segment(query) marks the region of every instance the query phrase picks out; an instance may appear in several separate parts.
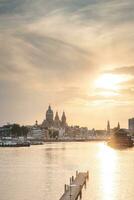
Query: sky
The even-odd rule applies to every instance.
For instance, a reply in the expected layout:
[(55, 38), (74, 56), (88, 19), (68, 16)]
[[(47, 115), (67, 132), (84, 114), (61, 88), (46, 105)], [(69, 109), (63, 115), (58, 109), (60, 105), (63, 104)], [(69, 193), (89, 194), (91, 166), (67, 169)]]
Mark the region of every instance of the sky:
[(22, 124), (34, 124), (36, 119), (41, 124), (45, 116), (45, 112), (50, 103), (55, 113), (57, 110), (60, 115), (65, 111), (67, 116), (67, 121), (69, 125), (77, 125), (100, 129), (105, 128), (109, 119), (112, 127), (116, 126), (119, 120), (121, 127), (127, 127), (128, 122), (128, 118), (134, 117), (134, 58), (133, 54), (134, 48), (134, 1), (132, 0), (49, 0), (0, 0), (0, 109), (0, 124), (11, 123), (16, 122)]

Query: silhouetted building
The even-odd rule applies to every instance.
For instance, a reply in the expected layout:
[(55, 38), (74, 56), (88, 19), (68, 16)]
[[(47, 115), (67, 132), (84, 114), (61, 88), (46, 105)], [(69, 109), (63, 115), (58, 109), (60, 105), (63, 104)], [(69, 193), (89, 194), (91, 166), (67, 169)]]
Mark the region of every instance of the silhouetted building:
[(107, 134), (110, 134), (110, 123), (108, 119), (107, 124)]
[(60, 121), (59, 116), (57, 111), (55, 117), (54, 122), (54, 126), (57, 128), (61, 127), (60, 126)]
[(46, 112), (46, 119), (43, 121), (42, 126), (44, 128), (52, 128), (50, 127), (55, 128), (65, 128), (67, 127), (66, 118), (65, 112), (63, 112), (61, 119), (61, 121), (58, 114), (58, 113), (57, 111), (54, 119), (53, 109), (52, 111), (50, 104), (48, 108), (48, 109)]
[(128, 126), (129, 130), (134, 130), (134, 118), (132, 118), (128, 120)]
[(52, 110), (50, 105), (49, 104), (48, 110), (46, 112), (46, 120), (49, 124), (53, 124), (53, 110)]
[(118, 121), (117, 129), (120, 130), (120, 123)]
[(0, 128), (0, 137), (10, 137), (12, 134), (12, 126), (14, 125), (12, 125), (8, 124), (10, 125), (5, 125), (1, 127)]
[(61, 118), (61, 126), (63, 127), (67, 126), (66, 120), (66, 116), (64, 111)]

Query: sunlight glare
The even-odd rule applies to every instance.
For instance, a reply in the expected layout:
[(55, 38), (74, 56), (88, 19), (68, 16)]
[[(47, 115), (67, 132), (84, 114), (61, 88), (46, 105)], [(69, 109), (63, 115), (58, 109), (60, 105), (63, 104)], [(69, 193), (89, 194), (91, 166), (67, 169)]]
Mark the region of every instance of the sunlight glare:
[(117, 92), (111, 91), (102, 91), (98, 93), (100, 94), (99, 95), (106, 97), (114, 96), (118, 96), (119, 94)]
[(123, 82), (125, 79), (125, 77), (124, 76), (113, 74), (109, 74), (108, 73), (101, 75), (95, 82), (95, 84), (96, 88), (100, 88), (112, 90), (118, 90), (119, 88), (119, 83)]
[(116, 166), (117, 164), (117, 156), (116, 151), (115, 151), (104, 144), (100, 144), (100, 149), (99, 156), (100, 160), (101, 174), (101, 183), (103, 195), (103, 199), (105, 200), (109, 199), (110, 200), (115, 200), (114, 196), (112, 195), (113, 193), (113, 191), (112, 191), (114, 187)]

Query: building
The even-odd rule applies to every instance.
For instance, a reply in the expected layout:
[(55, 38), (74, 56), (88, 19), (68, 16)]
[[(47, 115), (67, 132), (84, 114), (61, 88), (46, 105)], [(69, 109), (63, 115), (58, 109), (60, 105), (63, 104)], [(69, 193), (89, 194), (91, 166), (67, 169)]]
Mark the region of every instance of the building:
[(118, 121), (117, 129), (120, 130), (120, 123)]
[(53, 110), (52, 110), (50, 105), (49, 104), (48, 110), (46, 112), (46, 117), (42, 124), (42, 127), (47, 128), (53, 127), (54, 122), (53, 117), (54, 117)]
[(63, 127), (63, 128), (67, 126), (66, 120), (66, 116), (64, 111), (61, 118), (61, 127)]
[(128, 120), (128, 129), (132, 131), (134, 131), (134, 118), (132, 118)]
[(57, 111), (56, 113), (54, 121), (54, 124), (53, 124), (55, 128), (60, 128), (61, 124), (58, 113)]
[(32, 126), (29, 128), (28, 139), (31, 141), (35, 140), (38, 141), (44, 141), (48, 136), (48, 130), (42, 130), (40, 126), (40, 124), (39, 126), (37, 121), (36, 121), (34, 126)]
[(1, 127), (0, 128), (0, 139), (9, 138), (25, 138), (26, 140), (27, 136), (28, 132), (29, 132), (29, 128), (25, 126), (21, 126), (18, 124), (8, 124), (6, 125), (5, 125)]
[(5, 125), (1, 127), (0, 128), (0, 138), (5, 137), (11, 137), (12, 135), (12, 127), (13, 125), (8, 124), (10, 125)]
[(60, 129), (61, 128), (65, 128), (67, 127), (66, 116), (65, 112), (63, 112), (61, 119), (62, 120), (60, 120), (58, 112), (57, 111), (54, 118), (54, 113), (50, 105), (49, 104), (48, 110), (46, 112), (46, 116), (42, 123), (41, 127), (44, 128), (56, 128)]

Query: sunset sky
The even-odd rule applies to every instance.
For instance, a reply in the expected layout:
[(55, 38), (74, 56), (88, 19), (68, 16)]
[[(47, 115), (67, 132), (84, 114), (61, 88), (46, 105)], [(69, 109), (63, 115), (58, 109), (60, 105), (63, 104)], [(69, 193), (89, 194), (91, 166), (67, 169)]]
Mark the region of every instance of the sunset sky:
[(53, 109), (61, 114), (64, 109), (66, 113), (69, 125), (77, 124), (91, 128), (95, 127), (96, 129), (105, 128), (107, 120), (111, 120), (111, 126), (116, 126), (119, 120), (121, 127), (127, 127), (127, 119), (134, 116), (134, 0), (34, 0), (0, 0), (0, 111), (0, 124), (11, 122), (17, 122), (23, 124), (33, 124), (36, 119), (41, 123), (45, 117), (45, 111), (50, 103)]

